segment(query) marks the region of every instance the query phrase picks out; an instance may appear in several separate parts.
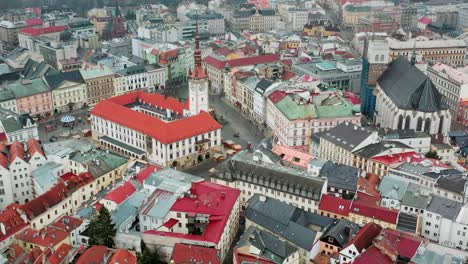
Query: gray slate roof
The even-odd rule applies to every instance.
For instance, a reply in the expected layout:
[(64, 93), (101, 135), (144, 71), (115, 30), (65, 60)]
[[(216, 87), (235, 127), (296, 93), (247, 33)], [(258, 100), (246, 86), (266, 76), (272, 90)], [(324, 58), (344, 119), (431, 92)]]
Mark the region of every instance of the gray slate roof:
[(431, 212), (436, 213), (447, 219), (450, 219), (454, 221), (456, 219), (459, 212), (463, 205), (462, 203), (456, 202), (446, 198), (434, 195), (433, 194), (431, 201), (425, 210)]
[(422, 209), (426, 207), (428, 203), (431, 199), (431, 196), (424, 194), (427, 193), (432, 193), (432, 190), (428, 189), (428, 188), (412, 182), (410, 182), (402, 199), (402, 205)]
[(317, 133), (315, 133), (318, 137), (323, 138), (349, 151), (351, 151), (360, 144), (371, 135), (374, 131), (364, 127), (360, 127), (356, 125), (344, 123), (342, 123), (329, 130)]
[(440, 178), (437, 182), (437, 186), (440, 188), (462, 195), (464, 194), (464, 188), (466, 180), (462, 175), (450, 175), (448, 176), (444, 176)]
[(393, 148), (398, 148), (411, 149), (411, 147), (407, 145), (397, 141), (381, 141), (381, 142), (370, 144), (366, 146), (355, 152), (355, 154), (365, 158), (368, 159), (373, 157), (385, 151), (389, 150)]
[(286, 241), (284, 241), (267, 232), (264, 231), (253, 226), (249, 226), (249, 228), (244, 232), (239, 241), (236, 247), (247, 246), (252, 246), (260, 250), (259, 257), (270, 260), (276, 263), (283, 263), (284, 259), (285, 259), (297, 251), (298, 249), (294, 246)]
[(315, 230), (311, 229), (310, 226), (318, 226), (321, 230), (332, 223), (334, 219), (308, 212), (287, 204), (275, 199), (265, 197), (265, 201), (260, 201), (260, 195), (256, 194), (248, 202), (248, 206), (246, 210), (246, 218), (274, 234), (301, 248), (309, 251), (312, 247), (317, 234)]
[(447, 109), (446, 105), (442, 103), (442, 96), (430, 79), (416, 67), (412, 66), (410, 62), (405, 57), (399, 57), (389, 64), (387, 69), (378, 80), (379, 85), (385, 93), (400, 109), (411, 110), (415, 110), (425, 112), (435, 112), (443, 109)]
[(216, 168), (217, 173), (214, 173), (212, 177), (222, 178), (224, 180), (229, 181), (240, 180), (254, 183), (253, 182), (253, 176), (259, 179), (255, 184), (271, 188), (279, 187), (283, 191), (296, 195), (310, 198), (314, 200), (319, 201), (324, 182), (321, 178), (314, 177), (301, 170), (296, 169), (279, 165), (258, 163), (252, 160), (252, 154), (245, 151), (242, 151), (232, 158), (225, 161)]
[(80, 84), (84, 83), (84, 81), (79, 70), (75, 70), (77, 71), (64, 72), (57, 74), (45, 76), (45, 80), (49, 87), (53, 90), (57, 88), (62, 85), (65, 81), (67, 81)]
[(320, 177), (324, 177), (328, 179), (328, 186), (340, 189), (348, 190), (352, 191), (356, 191), (359, 174), (359, 169), (354, 167), (349, 166), (340, 164), (336, 164), (328, 160), (322, 167), (320, 171)]
[[(333, 237), (336, 241), (342, 247), (344, 247), (353, 236), (359, 232), (360, 228), (358, 225), (346, 219), (342, 219), (338, 220), (335, 220), (332, 225), (329, 226), (323, 234), (321, 239), (323, 242), (322, 238), (331, 237)], [(327, 241), (325, 240), (325, 242), (329, 242)]]

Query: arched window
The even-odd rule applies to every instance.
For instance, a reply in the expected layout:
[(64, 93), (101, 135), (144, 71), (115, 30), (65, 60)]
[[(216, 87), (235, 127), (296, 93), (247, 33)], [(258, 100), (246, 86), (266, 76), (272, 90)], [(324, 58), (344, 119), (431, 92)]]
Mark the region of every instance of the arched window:
[(380, 55), (380, 61), (383, 62), (384, 60), (384, 55), (382, 55), (384, 54)]
[(375, 61), (378, 61), (379, 59), (379, 55), (375, 55)]
[(422, 125), (423, 121), (422, 117), (419, 117), (417, 121), (417, 124), (416, 131), (422, 131)]
[(424, 126), (424, 132), (425, 132), (429, 134), (430, 134), (431, 121), (430, 118), (426, 118)]
[(404, 125), (405, 129), (410, 129), (411, 119), (412, 118), (408, 115), (405, 120), (405, 127)]
[(404, 119), (402, 115), (400, 115), (398, 119), (398, 122), (397, 129), (402, 129), (403, 125), (403, 119)]
[(439, 125), (438, 134), (442, 134), (443, 132), (444, 120), (444, 116), (442, 116), (444, 115), (440, 116), (440, 120)]

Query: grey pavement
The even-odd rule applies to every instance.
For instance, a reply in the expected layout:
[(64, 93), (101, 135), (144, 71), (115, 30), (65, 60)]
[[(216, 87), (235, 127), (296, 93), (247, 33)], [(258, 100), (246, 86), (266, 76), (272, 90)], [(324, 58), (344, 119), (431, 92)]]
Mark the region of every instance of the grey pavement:
[[(224, 124), (223, 123), (222, 134), (223, 139), (228, 140), (233, 140), (236, 144), (240, 144), (244, 148), (246, 148), (248, 142), (252, 142), (252, 148), (255, 148), (261, 141), (263, 137), (257, 126), (255, 125), (240, 114), (235, 108), (224, 101), (218, 96), (212, 95), (210, 98), (210, 107), (215, 110), (216, 115), (221, 115), (228, 122)], [(234, 137), (235, 132), (239, 132), (239, 137)]]
[[(61, 137), (60, 135), (66, 132), (73, 134), (76, 134), (82, 136), (81, 132), (85, 129), (90, 129), (90, 125), (86, 119), (88, 114), (89, 114), (87, 109), (78, 109), (71, 112), (69, 112), (58, 114), (40, 122), (38, 127), (39, 139), (43, 142), (49, 142), (50, 137), (55, 136), (57, 137), (58, 141), (69, 139), (73, 136), (65, 137)], [(73, 126), (73, 130), (69, 127), (64, 127), (60, 121), (62, 117), (67, 115), (70, 115), (76, 117), (75, 125)], [(54, 130), (49, 132), (45, 130), (45, 126), (51, 124), (55, 126)], [(81, 123), (78, 122), (78, 118), (82, 119)]]
[[(222, 115), (227, 122), (223, 123), (222, 134), (222, 138), (226, 140), (231, 140), (238, 144), (242, 145), (245, 150), (248, 142), (252, 142), (252, 148), (254, 148), (260, 143), (263, 138), (258, 128), (248, 120), (241, 115), (235, 108), (224, 101), (219, 98), (219, 96), (213, 95), (210, 98), (210, 107), (215, 110), (216, 115)], [(200, 177), (207, 178), (209, 170), (219, 164), (211, 160), (205, 160), (196, 166), (189, 168), (183, 171)], [(233, 136), (236, 131), (240, 132), (238, 137)]]

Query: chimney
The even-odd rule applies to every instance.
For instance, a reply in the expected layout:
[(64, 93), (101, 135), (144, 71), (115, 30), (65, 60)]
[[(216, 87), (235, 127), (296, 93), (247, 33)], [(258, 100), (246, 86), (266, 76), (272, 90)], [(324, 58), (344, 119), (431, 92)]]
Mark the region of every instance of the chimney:
[(406, 160), (407, 163), (410, 163), (411, 162), (411, 158), (409, 155)]

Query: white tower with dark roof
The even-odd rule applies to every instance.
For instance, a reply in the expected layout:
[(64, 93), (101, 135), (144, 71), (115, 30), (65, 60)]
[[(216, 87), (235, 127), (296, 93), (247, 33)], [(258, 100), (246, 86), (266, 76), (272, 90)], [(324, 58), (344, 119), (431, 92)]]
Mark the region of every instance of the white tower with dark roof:
[(194, 69), (189, 71), (188, 81), (189, 83), (189, 103), (190, 115), (196, 115), (203, 111), (208, 112), (209, 107), (208, 96), (209, 85), (207, 75), (203, 69), (201, 63), (201, 52), (199, 43), (200, 39), (198, 29), (198, 21), (196, 24), (195, 48), (194, 55)]

